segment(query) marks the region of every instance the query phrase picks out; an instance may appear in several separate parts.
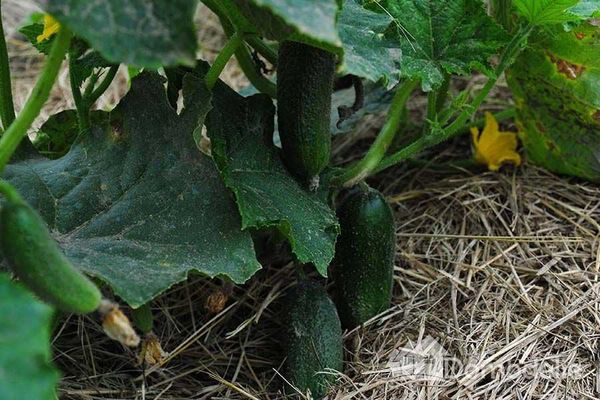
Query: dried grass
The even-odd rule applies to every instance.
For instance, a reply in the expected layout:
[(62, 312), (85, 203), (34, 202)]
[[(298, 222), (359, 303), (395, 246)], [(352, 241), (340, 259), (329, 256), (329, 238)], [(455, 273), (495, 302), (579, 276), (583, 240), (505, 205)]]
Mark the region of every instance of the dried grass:
[[(386, 173), (370, 182), (384, 191), (395, 210), (398, 234), (393, 307), (361, 328), (345, 333), (346, 364), (329, 399), (594, 399), (600, 396), (598, 358), (600, 307), (598, 303), (600, 188), (593, 184), (557, 177), (530, 165), (496, 174), (447, 165), (448, 160), (468, 157), (468, 147), (463, 138), (422, 158), (428, 163), (407, 163)], [(136, 364), (136, 354), (106, 338), (96, 317), (67, 316), (59, 325), (54, 336), (55, 361), (64, 374), (60, 387), (61, 399), (281, 399), (279, 369), (281, 361), (277, 336), (279, 314), (276, 301), (295, 280), (294, 268), (284, 257), (262, 260), (266, 267), (246, 285), (234, 289), (226, 308), (215, 316), (204, 310), (205, 298), (221, 284), (194, 276), (154, 302), (155, 330), (169, 356), (161, 367), (145, 370)], [(444, 348), (453, 370), (441, 375), (406, 374), (390, 368), (390, 361), (399, 349), (414, 348), (415, 357), (435, 354), (421, 345), (430, 345), (434, 340)], [(41, 65), (39, 57), (15, 35), (10, 43), (17, 107), (22, 104)], [(38, 124), (52, 112), (73, 106), (64, 71)], [(222, 46), (222, 36), (214, 18), (205, 23), (201, 35), (208, 59)], [(99, 108), (112, 106), (127, 88), (123, 70), (118, 80), (100, 102)], [(338, 141), (338, 159), (354, 159), (367, 141)], [(6, 19), (11, 21), (11, 7), (20, 10), (27, 3), (14, 0), (2, 3)], [(381, 122), (381, 118), (370, 118), (362, 127), (363, 137), (368, 137)], [(245, 84), (233, 64), (226, 79), (236, 88)], [(417, 114), (423, 100), (418, 97), (411, 102)]]

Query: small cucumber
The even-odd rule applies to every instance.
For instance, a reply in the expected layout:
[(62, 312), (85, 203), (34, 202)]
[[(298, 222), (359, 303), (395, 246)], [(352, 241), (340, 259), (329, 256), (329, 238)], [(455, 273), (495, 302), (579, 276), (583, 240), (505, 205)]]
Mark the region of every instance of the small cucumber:
[(9, 200), (3, 204), (0, 214), (0, 247), (7, 262), (16, 276), (31, 290), (43, 300), (55, 306), (62, 311), (83, 314), (91, 312), (97, 309), (101, 301), (101, 294), (97, 286), (78, 270), (74, 268), (64, 255), (55, 241), (50, 234), (45, 223), (38, 213), (25, 202)]
[(285, 41), (280, 44), (277, 73), (278, 127), (282, 145), (282, 158), (289, 171), (308, 182), (315, 182), (320, 172), (329, 164), (331, 145), (330, 123), (331, 101), (335, 71), (335, 55), (307, 44), (291, 41)]
[(392, 292), (395, 245), (395, 231), (393, 214), (383, 195), (375, 189), (367, 188), (357, 190), (349, 195), (337, 210), (341, 231), (336, 246), (336, 252), (332, 272), (335, 285), (335, 299), (343, 326), (350, 329), (363, 323), (386, 309), (390, 306)]
[(341, 371), (343, 364), (343, 351), (342, 334), (340, 321), (334, 305), (324, 288), (317, 284), (306, 281), (294, 287), (288, 294), (285, 301), (285, 316), (283, 320), (283, 343), (285, 347), (286, 357), (284, 368), (284, 377), (293, 385), (305, 394), (309, 391), (314, 399), (321, 399), (326, 393), (335, 376), (325, 370), (334, 370)]

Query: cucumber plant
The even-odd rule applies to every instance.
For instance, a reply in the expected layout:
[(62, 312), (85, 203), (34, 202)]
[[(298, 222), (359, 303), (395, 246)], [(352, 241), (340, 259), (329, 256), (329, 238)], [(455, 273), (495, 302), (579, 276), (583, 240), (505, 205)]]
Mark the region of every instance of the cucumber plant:
[[(542, 39), (550, 31), (559, 39), (565, 31), (597, 37), (597, 26), (585, 22), (600, 15), (597, 2), (572, 0), (333, 0), (307, 1), (263, 0), (201, 0), (218, 18), (227, 40), (211, 64), (197, 58), (196, 11), (198, 0), (109, 0), (98, 2), (55, 0), (41, 3), (44, 16), (35, 16), (20, 30), (44, 56), (46, 62), (28, 99), (15, 114), (6, 38), (0, 28), (0, 178), (1, 266), (12, 271), (13, 282), (3, 273), (1, 285), (17, 295), (26, 287), (50, 306), (68, 312), (85, 313), (100, 308), (107, 333), (135, 345), (140, 339), (115, 304), (100, 300), (100, 292), (86, 273), (104, 283), (103, 292), (117, 297), (134, 309), (140, 330), (151, 330), (151, 318), (145, 305), (193, 272), (243, 285), (261, 268), (253, 241), (257, 235), (271, 235), (289, 242), (290, 261), (312, 266), (325, 278), (331, 261), (337, 306), (347, 328), (364, 322), (389, 306), (392, 281), (394, 239), (392, 214), (382, 195), (373, 189), (364, 190), (365, 180), (464, 132), (504, 72), (511, 68), (511, 83), (517, 95), (520, 124), (528, 129), (525, 144), (538, 161), (552, 159), (538, 143), (534, 121), (541, 111), (528, 112), (529, 97), (548, 90), (521, 76), (523, 54), (534, 54), (541, 62), (530, 71), (555, 78), (555, 68), (576, 72), (566, 82), (576, 88), (598, 82), (594, 61), (566, 49), (561, 38), (546, 47), (561, 56), (560, 61), (544, 54)], [(296, 339), (288, 331), (286, 374), (303, 391), (323, 396), (332, 376), (318, 373), (324, 368), (343, 370), (338, 315), (323, 289), (308, 283), (300, 285), (291, 305), (308, 336)], [(364, 154), (355, 160), (332, 163), (332, 128), (340, 121), (348, 132), (364, 114), (378, 110), (385, 101), (388, 108), (385, 122)], [(47, 100), (63, 64), (67, 67), (75, 108), (50, 118), (33, 144), (27, 135)], [(50, 398), (55, 380), (11, 387), (0, 373), (0, 398)], [(397, 135), (406, 121), (407, 102), (418, 88), (428, 97), (417, 136)], [(113, 109), (97, 110), (99, 101), (121, 71), (131, 71), (129, 90)], [(573, 90), (568, 96), (586, 105), (575, 107), (574, 121), (588, 128), (597, 126), (597, 99)], [(577, 161), (578, 152), (561, 152), (561, 167), (549, 163), (556, 171), (594, 178), (588, 157)], [(252, 86), (241, 95), (221, 80), (223, 69), (233, 57)], [(356, 98), (341, 108), (344, 122), (331, 113), (339, 82), (353, 82)], [(477, 71), (485, 76), (483, 87), (456, 92), (451, 83), (456, 76), (468, 77)], [(336, 214), (331, 204), (338, 194), (358, 186)], [(306, 350), (309, 345), (330, 346), (325, 360)], [(551, 101), (552, 110), (573, 111), (559, 95)], [(210, 144), (199, 151), (196, 141), (205, 127)], [(11, 348), (0, 345), (0, 365), (13, 356)], [(371, 107), (368, 88), (382, 94), (378, 107)], [(10, 326), (9, 314), (0, 313), (0, 332)], [(322, 325), (314, 324), (307, 310), (314, 309)], [(555, 142), (562, 146), (572, 140), (563, 134)], [(25, 371), (14, 382), (31, 382)], [(50, 310), (31, 314), (45, 319)], [(588, 66), (585, 73), (577, 74), (579, 64)], [(514, 115), (514, 110), (506, 109), (499, 116)], [(19, 304), (38, 304), (24, 298)], [(596, 143), (586, 155), (597, 153)]]

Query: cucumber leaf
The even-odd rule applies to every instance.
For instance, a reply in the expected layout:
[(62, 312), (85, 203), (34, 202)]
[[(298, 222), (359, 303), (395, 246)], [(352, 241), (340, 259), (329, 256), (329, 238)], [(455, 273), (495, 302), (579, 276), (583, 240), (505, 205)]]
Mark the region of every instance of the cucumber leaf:
[(576, 19), (575, 15), (566, 10), (577, 5), (580, 0), (514, 0), (514, 4), (519, 13), (525, 17), (532, 25), (543, 25), (558, 24)]
[(270, 98), (264, 95), (256, 95), (244, 98), (223, 84), (218, 84), (213, 93), (213, 107), (206, 120), (207, 131), (212, 143), (212, 154), (225, 183), (234, 192), (242, 219), (243, 228), (264, 228), (275, 227), (288, 239), (297, 258), (304, 263), (312, 263), (323, 276), (327, 276), (327, 268), (334, 254), (336, 237), (340, 231), (334, 211), (315, 194), (304, 189), (286, 170), (280, 158), (279, 151), (272, 143), (275, 110)]
[(581, 0), (578, 4), (568, 9), (568, 13), (569, 12), (584, 19), (591, 18), (596, 18), (600, 17), (600, 0)]
[(194, 65), (197, 44), (193, 19), (197, 3), (195, 0), (51, 0), (39, 0), (43, 8), (60, 22), (69, 28), (78, 36), (86, 40), (109, 61), (115, 63), (123, 63), (140, 67), (156, 68), (166, 65), (175, 65), (179, 64)]
[(422, 90), (429, 91), (440, 86), (444, 79), (444, 74), (454, 74), (465, 75), (476, 69), (488, 75), (494, 74), (489, 62), (490, 57), (506, 44), (509, 38), (502, 28), (487, 15), (481, 1), (477, 0), (388, 0), (379, 2), (383, 10), (394, 18), (395, 34), (402, 50), (401, 71), (402, 77), (421, 79)]
[(338, 28), (343, 45), (343, 60), (340, 68), (343, 73), (355, 75), (376, 82), (380, 80), (389, 89), (399, 82), (399, 70), (398, 65), (402, 53), (400, 49), (396, 47), (395, 43), (386, 38), (385, 32), (393, 21), (389, 15), (374, 12), (363, 8), (359, 0), (347, 0), (339, 17)]
[(290, 39), (309, 43), (330, 50), (340, 47), (341, 43), (336, 26), (337, 13), (339, 9), (337, 0), (234, 0), (242, 12), (262, 34), (271, 39), (276, 40)]
[(82, 270), (108, 283), (116, 293), (134, 308), (144, 304), (174, 284), (186, 279), (188, 272), (197, 271), (209, 276), (226, 275), (239, 284), (246, 281), (260, 266), (256, 260), (250, 233), (242, 231), (239, 214), (229, 192), (222, 182), (212, 160), (200, 152), (193, 141), (192, 134), (210, 108), (210, 94), (200, 79), (187, 75), (184, 79), (184, 109), (179, 115), (168, 103), (163, 79), (156, 74), (142, 73), (133, 79), (131, 90), (104, 121), (95, 121), (91, 130), (72, 146), (65, 156), (56, 160), (36, 159), (10, 164), (4, 175), (44, 217), (67, 256)]
[(52, 364), (52, 358), (50, 344), (51, 331), (52, 308), (36, 299), (33, 295), (19, 284), (11, 280), (9, 275), (5, 273), (0, 273), (0, 398), (4, 400), (20, 400), (25, 399), (52, 400), (56, 399), (55, 388), (59, 378), (59, 374)]

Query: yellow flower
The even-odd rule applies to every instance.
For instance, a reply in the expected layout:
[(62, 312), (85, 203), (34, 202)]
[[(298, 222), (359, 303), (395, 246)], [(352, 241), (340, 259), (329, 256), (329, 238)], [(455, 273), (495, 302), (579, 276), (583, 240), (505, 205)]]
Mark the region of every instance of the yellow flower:
[(48, 39), (59, 31), (60, 27), (60, 23), (51, 16), (47, 14), (44, 17), (44, 26), (43, 33), (37, 36), (37, 42), (39, 43), (44, 41)]
[(518, 144), (516, 134), (512, 132), (501, 132), (497, 121), (491, 113), (487, 112), (485, 114), (486, 123), (481, 135), (476, 127), (471, 128), (472, 137), (475, 153), (475, 160), (477, 163), (487, 165), (488, 169), (492, 171), (496, 171), (505, 163), (511, 163), (517, 166), (521, 164), (521, 158), (516, 150)]

